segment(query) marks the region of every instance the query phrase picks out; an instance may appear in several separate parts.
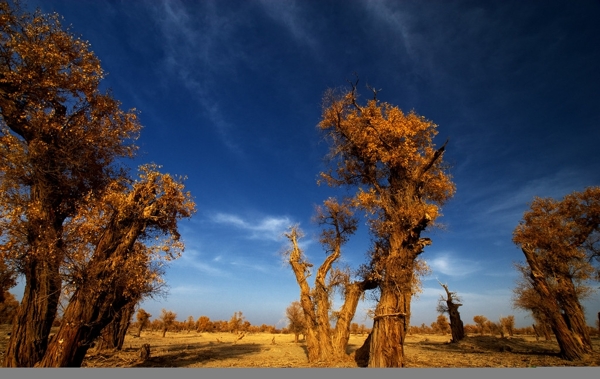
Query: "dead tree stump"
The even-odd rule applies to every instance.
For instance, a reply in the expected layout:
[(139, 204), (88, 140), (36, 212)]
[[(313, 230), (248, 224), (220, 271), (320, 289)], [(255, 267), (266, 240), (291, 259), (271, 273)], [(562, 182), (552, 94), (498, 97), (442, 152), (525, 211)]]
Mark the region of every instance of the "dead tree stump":
[(150, 344), (143, 344), (140, 349), (140, 350), (139, 354), (141, 359), (144, 361), (148, 360), (151, 356), (150, 348)]

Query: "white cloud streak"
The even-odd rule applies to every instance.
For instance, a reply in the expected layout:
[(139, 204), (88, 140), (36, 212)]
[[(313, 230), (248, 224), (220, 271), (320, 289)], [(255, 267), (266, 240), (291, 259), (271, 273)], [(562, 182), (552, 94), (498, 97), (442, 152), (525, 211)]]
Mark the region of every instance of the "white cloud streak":
[(432, 258), (426, 260), (432, 270), (434, 275), (438, 273), (449, 276), (456, 277), (465, 277), (481, 270), (481, 266), (479, 262), (471, 260), (457, 258), (447, 252), (439, 254)]
[(293, 223), (291, 219), (287, 217), (275, 217), (271, 216), (265, 217), (259, 220), (247, 221), (236, 215), (224, 213), (217, 213), (212, 217), (212, 221), (216, 223), (230, 225), (239, 229), (249, 232), (249, 238), (254, 239), (258, 239), (274, 241), (280, 241), (283, 237), (283, 235)]
[(469, 229), (471, 233), (485, 229), (487, 234), (504, 234), (512, 232), (535, 197), (549, 197), (560, 199), (571, 192), (583, 190), (588, 183), (587, 178), (589, 174), (581, 170), (563, 169), (549, 175), (543, 176), (519, 183), (512, 182), (489, 184), (484, 187), (471, 188), (469, 194), (472, 200), (464, 206), (471, 209), (470, 217), (473, 228)]
[(302, 1), (290, 0), (261, 0), (260, 2), (267, 15), (287, 29), (298, 44), (309, 47), (313, 52), (317, 52), (318, 46), (317, 39), (311, 34), (310, 29), (311, 21), (304, 13), (301, 6)]
[(212, 95), (217, 92), (213, 77), (220, 72), (234, 73), (236, 64), (246, 59), (243, 50), (235, 45), (230, 37), (239, 21), (237, 14), (229, 14), (225, 16), (220, 13), (215, 2), (211, 1), (202, 2), (201, 11), (196, 14), (191, 14), (185, 2), (179, 1), (163, 0), (154, 7), (155, 18), (162, 32), (164, 40), (163, 46), (165, 55), (164, 62), (167, 72), (174, 76), (189, 90), (196, 96), (198, 102), (215, 127), (222, 141), (230, 150), (239, 155), (243, 155), (241, 149), (234, 139), (232, 131), (233, 126), (228, 122), (221, 105), (217, 103)]

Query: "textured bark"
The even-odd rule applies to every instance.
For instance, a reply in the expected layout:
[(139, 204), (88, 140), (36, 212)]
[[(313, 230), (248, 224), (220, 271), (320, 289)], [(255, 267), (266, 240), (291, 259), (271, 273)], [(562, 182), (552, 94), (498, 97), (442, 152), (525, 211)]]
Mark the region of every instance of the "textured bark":
[(75, 293), (64, 314), (59, 330), (53, 339), (42, 361), (36, 367), (80, 367), (83, 360), (88, 350), (104, 328), (111, 322), (118, 309), (123, 307), (128, 300), (122, 297), (113, 301), (102, 302), (97, 300), (102, 297), (106, 299), (106, 294), (101, 294), (91, 299), (87, 296), (80, 296), (81, 294)]
[(292, 244), (289, 261), (296, 276), (297, 281), (300, 287), (300, 303), (304, 312), (306, 331), (305, 337), (309, 362), (330, 362), (336, 360), (344, 360), (348, 358), (346, 350), (349, 337), (350, 323), (355, 314), (359, 298), (365, 290), (376, 288), (376, 283), (370, 281), (352, 282), (345, 283), (344, 302), (338, 314), (334, 331), (330, 325), (330, 302), (329, 297), (331, 289), (324, 282), (333, 262), (339, 257), (339, 249), (329, 255), (317, 271), (315, 282), (315, 287), (312, 291), (307, 282), (307, 268), (313, 266), (302, 259), (301, 252), (297, 244), (297, 232), (293, 230), (288, 236)]
[(99, 350), (107, 350), (112, 349), (121, 350), (123, 345), (126, 334), (130, 324), (131, 318), (135, 308), (136, 303), (130, 301), (120, 312), (116, 314), (115, 318), (103, 329), (96, 348)]
[[(313, 302), (313, 296), (322, 300), (322, 294), (313, 294), (307, 280), (308, 269), (313, 265), (304, 260), (300, 249), (297, 243), (299, 237), (297, 229), (293, 229), (288, 236), (292, 244), (289, 260), (300, 288), (300, 303), (304, 312), (306, 329), (306, 342), (308, 358), (309, 362), (317, 362), (323, 359), (327, 361), (332, 355), (332, 350), (329, 337), (330, 333), (323, 325), (319, 325), (321, 319), (315, 310), (315, 305)], [(327, 329), (330, 326), (326, 325)], [(326, 333), (321, 335), (324, 331)]]
[(390, 234), (388, 255), (384, 262), (385, 274), (380, 283), (379, 287), (381, 292), (380, 299), (375, 311), (369, 354), (369, 362), (368, 367), (382, 368), (387, 367), (404, 367), (404, 341), (410, 320), (410, 308), (414, 282), (415, 268), (415, 261), (422, 248), (414, 249), (415, 244), (419, 239), (421, 229), (411, 235), (407, 235), (401, 229)]
[[(61, 289), (61, 280), (59, 274), (59, 263), (57, 255), (53, 256), (49, 254), (31, 262), (25, 268), (26, 283), (23, 297), (14, 320), (10, 339), (6, 351), (4, 367), (32, 367), (41, 360), (47, 348), (48, 338), (57, 310)], [(39, 249), (37, 253), (42, 253)]]
[(449, 311), (450, 320), (450, 324), (452, 337), (452, 343), (456, 343), (463, 339), (464, 339), (464, 326), (462, 321), (460, 318), (460, 314), (457, 309)]
[[(564, 358), (570, 360), (577, 360), (592, 352), (591, 348), (586, 343), (578, 334), (570, 329), (564, 317), (555, 295), (547, 284), (535, 254), (525, 245), (522, 250), (526, 258), (531, 270), (531, 278), (534, 284), (534, 288), (538, 291), (539, 295), (546, 300), (544, 309), (542, 310), (552, 329), (557, 339), (560, 349), (560, 355)], [(577, 309), (571, 308), (567, 305), (566, 309), (573, 312), (577, 312)]]
[(377, 286), (377, 282), (364, 280), (360, 282), (347, 283), (344, 294), (344, 303), (341, 307), (334, 331), (333, 336), (333, 348), (335, 357), (345, 359), (347, 355), (347, 347), (350, 335), (350, 328), (351, 322), (354, 317), (359, 300), (363, 293), (367, 290), (375, 289)]
[(139, 293), (133, 297), (125, 295), (125, 288), (118, 282), (128, 275), (119, 265), (115, 264), (117, 258), (129, 255), (136, 240), (143, 229), (143, 223), (129, 219), (112, 222), (95, 248), (93, 257), (86, 270), (83, 281), (74, 292), (64, 313), (61, 325), (59, 329), (38, 367), (80, 367), (87, 351), (99, 336), (102, 330), (110, 323), (123, 308), (132, 302), (136, 303), (139, 298)]
[(458, 308), (463, 305), (457, 302), (456, 303), (455, 293), (451, 292), (445, 284), (439, 283), (444, 289), (446, 293), (446, 301), (447, 312), (449, 315), (452, 338), (451, 342), (456, 343), (463, 339), (464, 339), (464, 326), (459, 314)]
[(589, 332), (582, 307), (576, 295), (576, 290), (573, 282), (569, 279), (563, 278), (559, 278), (558, 283), (563, 290), (559, 297), (564, 318), (566, 316), (566, 321), (569, 328), (584, 347), (585, 352), (592, 352), (593, 348)]
[(378, 368), (395, 367), (404, 367), (404, 342), (406, 330), (407, 312), (410, 300), (403, 296), (398, 296), (394, 289), (390, 289), (386, 286), (381, 288), (382, 294), (376, 309), (370, 343), (368, 367)]

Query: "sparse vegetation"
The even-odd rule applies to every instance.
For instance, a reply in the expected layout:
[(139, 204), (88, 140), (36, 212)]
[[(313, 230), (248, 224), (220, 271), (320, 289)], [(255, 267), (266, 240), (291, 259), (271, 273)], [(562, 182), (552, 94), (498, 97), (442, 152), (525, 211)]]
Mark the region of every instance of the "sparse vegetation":
[(177, 317), (176, 313), (167, 310), (163, 308), (161, 312), (160, 319), (160, 324), (162, 328), (162, 335), (163, 339), (166, 335), (166, 333), (171, 327), (175, 326), (176, 317)]
[(306, 334), (306, 327), (304, 319), (304, 315), (302, 307), (298, 301), (293, 301), (290, 305), (286, 310), (286, 315), (289, 321), (289, 325), (288, 327), (289, 331), (295, 335), (295, 342), (298, 343), (300, 333), (301, 334)]
[[(464, 324), (460, 317), (461, 299), (444, 284), (435, 321), (411, 326), (411, 300), (420, 288), (420, 277), (428, 272), (427, 263), (419, 258), (432, 239), (421, 236), (435, 225), (443, 207), (456, 190), (444, 158), (447, 141), (439, 147), (434, 142), (438, 126), (413, 111), (408, 113), (377, 99), (378, 91), (372, 88), (373, 98), (362, 104), (355, 81), (347, 91), (326, 90), (319, 128), (329, 145), (328, 169), (320, 173), (320, 182), (347, 189), (346, 197), (330, 197), (317, 207), (314, 219), (321, 229), (319, 240), (326, 254), (320, 266), (314, 269), (298, 242), (304, 236), (298, 225), (291, 226), (285, 236), (290, 240), (286, 255), (300, 289), (300, 298), (285, 310), (289, 324), (281, 330), (274, 325), (252, 325), (239, 310), (228, 320), (212, 320), (206, 315), (177, 322), (177, 314), (164, 308), (157, 319), (141, 308), (137, 312), (134, 332), (130, 328), (136, 306), (146, 298), (163, 294), (165, 265), (184, 252), (177, 222), (192, 215), (197, 207), (181, 178), (162, 173), (156, 164), (141, 165), (135, 178), (121, 160), (134, 157), (141, 127), (135, 110), (124, 111), (110, 92), (102, 90), (103, 69), (88, 43), (63, 28), (58, 14), (26, 13), (18, 2), (0, 2), (0, 318), (2, 364), (6, 367), (331, 367), (511, 367), (600, 365), (599, 343), (595, 328), (588, 325), (580, 302), (596, 290), (589, 284), (600, 277), (600, 186), (567, 195), (561, 200), (535, 197), (512, 236), (526, 258), (515, 266), (520, 275), (514, 290), (514, 307), (531, 312), (535, 324), (517, 329), (513, 314), (493, 321), (482, 315), (473, 316), (473, 324)], [(371, 239), (367, 262), (356, 268), (344, 266), (342, 249), (359, 226), (357, 212), (363, 213)], [(353, 322), (359, 300), (372, 289), (377, 301), (371, 312), (372, 328)], [(24, 293), (20, 304), (9, 290), (15, 286), (17, 276), (24, 278)], [(334, 294), (342, 299), (340, 308), (333, 310)], [(600, 339), (600, 312), (596, 324)]]

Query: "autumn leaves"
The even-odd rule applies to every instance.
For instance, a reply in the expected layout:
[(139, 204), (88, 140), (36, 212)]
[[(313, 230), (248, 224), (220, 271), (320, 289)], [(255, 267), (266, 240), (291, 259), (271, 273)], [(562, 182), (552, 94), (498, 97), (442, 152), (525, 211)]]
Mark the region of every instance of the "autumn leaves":
[[(4, 362), (7, 367), (35, 366), (79, 366), (92, 342), (123, 308), (160, 289), (163, 262), (177, 257), (183, 247), (177, 228), (178, 220), (191, 216), (195, 208), (190, 194), (184, 191), (183, 179), (160, 173), (157, 165), (142, 165), (138, 179), (131, 178), (119, 159), (133, 157), (137, 147), (134, 143), (141, 128), (134, 110), (124, 111), (110, 93), (101, 91), (102, 70), (99, 62), (87, 44), (61, 28), (59, 15), (28, 14), (20, 9), (18, 3), (12, 6), (3, 2), (0, 6), (0, 105), (2, 120), (0, 127), (0, 226), (2, 259), (25, 277), (25, 292), (17, 313)], [(69, 294), (69, 299), (57, 337), (48, 343), (50, 328), (55, 317), (61, 294)]]

